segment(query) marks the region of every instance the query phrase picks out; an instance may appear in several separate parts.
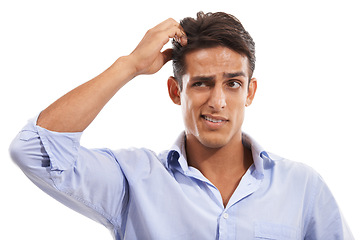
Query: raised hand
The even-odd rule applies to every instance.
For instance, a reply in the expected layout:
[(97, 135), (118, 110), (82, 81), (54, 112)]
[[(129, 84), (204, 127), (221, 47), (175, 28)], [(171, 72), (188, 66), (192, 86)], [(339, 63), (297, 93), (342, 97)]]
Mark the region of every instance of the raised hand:
[(151, 29), (147, 31), (145, 35), (141, 41), (135, 49), (129, 56), (135, 67), (135, 75), (146, 74), (151, 74), (155, 73), (160, 70), (163, 65), (171, 59), (172, 49), (167, 49), (162, 52), (161, 51), (163, 47), (169, 40), (173, 38), (177, 41), (182, 45), (185, 45), (187, 42), (186, 36), (180, 24), (173, 19), (169, 18)]

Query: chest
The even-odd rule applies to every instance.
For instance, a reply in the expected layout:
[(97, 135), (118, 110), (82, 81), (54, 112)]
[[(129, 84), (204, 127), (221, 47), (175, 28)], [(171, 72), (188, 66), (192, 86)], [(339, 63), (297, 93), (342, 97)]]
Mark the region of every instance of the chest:
[(264, 237), (275, 236), (279, 239), (300, 239), (302, 212), (300, 208), (279, 201), (279, 195), (275, 197), (279, 192), (269, 192), (266, 185), (246, 174), (231, 194), (226, 208), (224, 208), (222, 195), (216, 187), (208, 182), (178, 173), (170, 178), (157, 176), (156, 185), (152, 178), (146, 178), (129, 187), (129, 199), (126, 211), (125, 231), (130, 239), (252, 239), (256, 236)]

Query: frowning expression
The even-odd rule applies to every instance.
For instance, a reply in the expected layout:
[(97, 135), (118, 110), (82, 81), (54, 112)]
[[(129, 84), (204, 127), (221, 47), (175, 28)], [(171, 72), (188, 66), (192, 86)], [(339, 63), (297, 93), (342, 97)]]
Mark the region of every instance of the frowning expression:
[(187, 69), (186, 73), (183, 77), (183, 89), (180, 94), (179, 99), (179, 103), (182, 108), (187, 141), (198, 141), (204, 146), (211, 148), (220, 148), (234, 141), (241, 141), (241, 128), (244, 118), (245, 107), (251, 104), (256, 90), (256, 79), (249, 80), (248, 61), (246, 57), (226, 47), (215, 47), (213, 48), (202, 49), (186, 54), (185, 59)]

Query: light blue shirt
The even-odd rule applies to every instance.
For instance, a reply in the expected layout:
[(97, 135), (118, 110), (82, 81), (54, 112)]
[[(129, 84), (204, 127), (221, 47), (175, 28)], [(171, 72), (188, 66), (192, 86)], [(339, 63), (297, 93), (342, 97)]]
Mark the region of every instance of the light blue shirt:
[(13, 159), (30, 179), (41, 189), (64, 204), (84, 215), (106, 226), (112, 233), (115, 239), (195, 240), (232, 239), (315, 239), (319, 240), (346, 239), (354, 239), (349, 230), (334, 198), (321, 177), (313, 170), (304, 164), (290, 161), (264, 151), (250, 136), (243, 134), (243, 144), (252, 150), (254, 163), (245, 174), (225, 208), (219, 190), (195, 168), (188, 166), (184, 146), (185, 137), (182, 133), (172, 148), (158, 155), (147, 149), (126, 149), (113, 151), (108, 149), (87, 149), (80, 145), (81, 133), (62, 133), (52, 132), (35, 125), (37, 119), (32, 119), (23, 129), (11, 144), (10, 152)]

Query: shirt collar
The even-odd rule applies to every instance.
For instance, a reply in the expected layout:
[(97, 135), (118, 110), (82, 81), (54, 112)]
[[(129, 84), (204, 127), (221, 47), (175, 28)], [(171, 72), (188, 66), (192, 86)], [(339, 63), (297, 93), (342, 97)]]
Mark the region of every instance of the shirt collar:
[[(269, 153), (264, 150), (255, 140), (246, 133), (242, 133), (242, 140), (245, 147), (250, 148), (252, 152), (253, 158), (254, 163), (250, 169), (253, 176), (261, 180), (264, 176), (264, 169), (268, 169), (273, 167), (275, 163), (273, 159), (271, 159)], [(166, 166), (168, 169), (171, 168), (178, 169), (184, 172), (189, 172), (189, 167), (186, 159), (185, 142), (185, 132), (182, 132), (168, 152)]]
[(255, 141), (251, 136), (245, 133), (242, 133), (242, 140), (245, 147), (250, 148), (252, 153), (254, 163), (253, 165), (252, 174), (257, 178), (263, 178), (264, 176), (264, 169), (268, 169), (273, 167), (275, 163), (273, 159), (270, 156), (268, 152), (264, 150), (262, 146)]
[(185, 141), (186, 137), (185, 132), (182, 132), (177, 139), (171, 148), (168, 154), (167, 159), (167, 163), (166, 161), (167, 168), (175, 168), (179, 167), (184, 171), (182, 172), (186, 172), (190, 169), (189, 168), (187, 161), (185, 146)]

